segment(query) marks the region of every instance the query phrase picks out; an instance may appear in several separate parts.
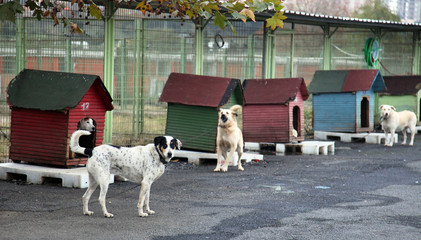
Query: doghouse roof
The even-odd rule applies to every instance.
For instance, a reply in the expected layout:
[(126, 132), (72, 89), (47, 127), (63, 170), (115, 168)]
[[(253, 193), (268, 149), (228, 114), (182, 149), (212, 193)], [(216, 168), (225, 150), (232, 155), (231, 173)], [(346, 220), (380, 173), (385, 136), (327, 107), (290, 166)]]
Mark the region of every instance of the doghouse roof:
[(387, 93), (396, 95), (411, 94), (417, 94), (417, 93), (421, 88), (421, 76), (419, 75), (410, 75), (406, 76), (385, 76), (384, 79), (385, 83), (387, 87), (387, 90), (382, 93)]
[(295, 99), (298, 92), (300, 91), (305, 101), (309, 96), (306, 85), (303, 78), (280, 78), (278, 79), (249, 79), (244, 81), (243, 84), (245, 104), (285, 104)]
[(385, 90), (386, 86), (382, 77), (379, 70), (332, 70), (326, 71), (323, 70), (315, 72), (313, 79), (309, 86), (309, 92), (314, 93), (332, 93), (345, 92), (366, 91), (371, 89), (376, 92)]
[(112, 110), (113, 108), (111, 96), (105, 87), (99, 76), (82, 74), (58, 72), (23, 69), (10, 83), (7, 89), (9, 105), (29, 109), (52, 110), (62, 110), (75, 108), (82, 99), (92, 85), (95, 85), (98, 93), (103, 100), (106, 110)]
[(164, 88), (159, 100), (161, 102), (177, 103), (189, 105), (212, 107), (219, 107), (226, 104), (237, 87), (242, 91), (241, 82), (237, 79), (209, 76), (198, 75), (178, 73), (171, 73)]

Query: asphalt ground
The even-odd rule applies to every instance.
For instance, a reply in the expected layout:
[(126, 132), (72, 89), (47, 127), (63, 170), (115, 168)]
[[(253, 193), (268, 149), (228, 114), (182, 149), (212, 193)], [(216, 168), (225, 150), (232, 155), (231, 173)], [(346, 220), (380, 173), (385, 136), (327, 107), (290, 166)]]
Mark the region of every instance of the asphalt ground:
[(64, 188), (54, 181), (41, 185), (30, 185), (18, 180), (10, 181), (0, 181), (0, 239), (225, 239), (421, 239), (421, 136), (417, 136), (413, 147), (396, 144), (393, 148), (372, 144), (335, 142), (335, 155), (295, 155), (277, 156), (266, 152), (264, 161), (246, 163), (244, 172), (237, 171), (235, 167), (230, 167), (228, 173), (213, 173), (215, 161), (202, 165), (191, 165), (181, 161), (169, 164), (164, 175), (151, 186), (151, 207), (157, 214), (144, 218), (138, 217), (137, 206), (140, 186), (129, 182), (117, 182), (110, 185), (107, 198), (109, 212), (114, 213), (114, 218), (108, 219), (103, 217), (98, 201), (98, 189), (91, 199), (90, 208), (95, 212), (93, 216), (83, 216), (81, 198), (85, 189)]

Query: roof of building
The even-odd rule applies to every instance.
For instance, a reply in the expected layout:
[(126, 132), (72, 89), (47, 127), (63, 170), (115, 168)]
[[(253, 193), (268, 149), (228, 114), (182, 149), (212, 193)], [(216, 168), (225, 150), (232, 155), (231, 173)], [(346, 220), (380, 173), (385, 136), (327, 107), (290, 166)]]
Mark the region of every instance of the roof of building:
[(198, 75), (178, 73), (171, 73), (163, 90), (159, 100), (160, 102), (181, 103), (179, 104), (212, 107), (219, 107), (225, 105), (228, 101), (236, 88), (238, 87), (242, 90), (241, 81), (237, 79), (209, 76)]
[(309, 92), (314, 93), (332, 93), (345, 92), (366, 91), (371, 89), (376, 92), (385, 90), (386, 87), (382, 76), (381, 75), (379, 70), (321, 70), (315, 72), (313, 79), (309, 86)]
[(417, 94), (418, 92), (421, 88), (421, 76), (419, 75), (408, 75), (406, 76), (385, 76), (384, 79), (387, 89), (384, 93), (387, 93), (395, 95), (412, 94)]
[(301, 93), (305, 101), (309, 96), (306, 85), (303, 78), (280, 78), (276, 79), (248, 79), (243, 82), (245, 104), (285, 104), (292, 101), (296, 98), (298, 92), (302, 92)]
[(7, 89), (8, 97), (8, 102), (11, 106), (30, 109), (49, 110), (62, 110), (75, 108), (79, 103), (93, 84), (98, 85), (97, 89), (101, 89), (98, 93), (103, 100), (107, 110), (113, 110), (112, 97), (105, 87), (99, 76), (73, 73), (47, 71), (24, 69), (10, 82)]
[[(421, 23), (399, 22), (390, 21), (384, 20), (366, 19), (362, 19), (349, 17), (345, 17), (326, 15), (303, 12), (298, 11), (284, 10), (284, 15), (288, 18), (283, 21), (288, 22), (311, 25), (328, 25), (334, 27), (340, 27), (363, 28), (380, 28), (387, 29), (395, 31), (412, 31), (421, 29)], [(273, 11), (268, 13), (260, 13), (256, 14), (258, 19), (265, 19), (269, 17), (275, 13)]]

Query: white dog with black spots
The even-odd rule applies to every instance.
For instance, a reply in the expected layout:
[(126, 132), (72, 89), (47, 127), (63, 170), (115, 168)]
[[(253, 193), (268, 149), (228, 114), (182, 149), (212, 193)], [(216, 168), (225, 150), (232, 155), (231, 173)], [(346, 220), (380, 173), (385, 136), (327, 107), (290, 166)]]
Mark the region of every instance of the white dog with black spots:
[(88, 204), (91, 196), (99, 184), (100, 188), (99, 202), (102, 208), (104, 216), (109, 218), (114, 216), (107, 211), (105, 200), (109, 184), (110, 176), (110, 172), (126, 178), (130, 181), (141, 184), (141, 188), (137, 207), (139, 216), (144, 217), (156, 213), (150, 209), (149, 202), (151, 184), (159, 178), (164, 173), (166, 165), (174, 155), (174, 151), (181, 148), (181, 142), (176, 138), (169, 136), (160, 136), (155, 138), (153, 144), (149, 144), (145, 146), (127, 147), (119, 147), (108, 145), (102, 145), (92, 149), (88, 148), (80, 147), (78, 143), (80, 136), (92, 134), (89, 131), (79, 130), (72, 134), (70, 142), (71, 151), (89, 156), (86, 166), (89, 176), (89, 184), (88, 188), (83, 196), (83, 214), (92, 216), (93, 212), (89, 211)]

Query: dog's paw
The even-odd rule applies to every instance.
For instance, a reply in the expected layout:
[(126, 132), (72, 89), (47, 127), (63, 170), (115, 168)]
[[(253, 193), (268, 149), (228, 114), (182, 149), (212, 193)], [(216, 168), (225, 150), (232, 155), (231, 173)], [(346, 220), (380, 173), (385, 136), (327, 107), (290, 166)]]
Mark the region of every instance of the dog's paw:
[(87, 211), (82, 214), (90, 216), (94, 214), (94, 212), (92, 211)]
[(222, 167), (221, 170), (223, 172), (227, 172), (228, 171), (228, 167)]
[(147, 217), (148, 215), (148, 213), (141, 212), (140, 214), (139, 212), (139, 216), (142, 217)]
[(149, 210), (146, 212), (150, 215), (154, 215), (155, 213), (156, 212), (152, 210)]
[(113, 214), (109, 213), (104, 213), (104, 216), (107, 218), (112, 218), (115, 216)]
[(215, 172), (220, 172), (220, 168), (218, 167), (213, 170)]
[(242, 167), (238, 167), (239, 172), (240, 171), (244, 171), (244, 168)]

